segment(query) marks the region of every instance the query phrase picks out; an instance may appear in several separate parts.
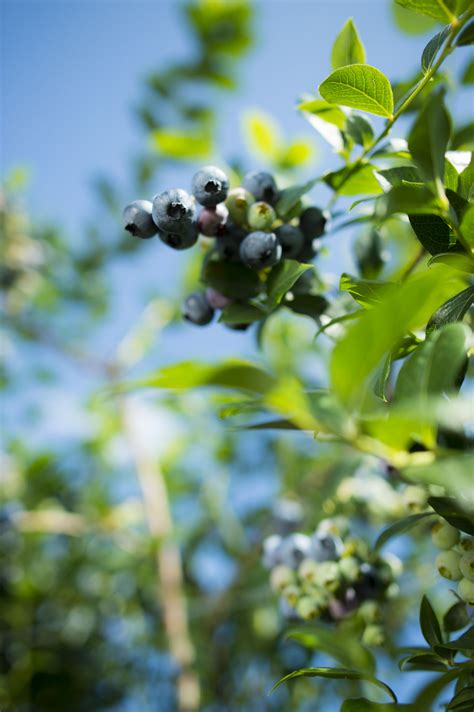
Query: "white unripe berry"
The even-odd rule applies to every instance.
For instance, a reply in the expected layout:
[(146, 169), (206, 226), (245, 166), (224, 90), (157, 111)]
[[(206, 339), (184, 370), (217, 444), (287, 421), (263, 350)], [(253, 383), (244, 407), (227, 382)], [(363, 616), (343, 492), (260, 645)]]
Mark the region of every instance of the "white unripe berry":
[(474, 582), (474, 551), (469, 551), (462, 555), (460, 562), (460, 570), (464, 578), (470, 581), (470, 582)]
[(470, 581), (466, 578), (462, 578), (458, 585), (458, 593), (461, 598), (465, 601), (471, 605), (474, 605), (474, 582)]
[(450, 580), (457, 581), (461, 579), (462, 577), (460, 566), (461, 557), (455, 550), (446, 550), (440, 552), (436, 558), (435, 562), (437, 570), (442, 577)]
[(438, 548), (445, 550), (451, 548), (458, 543), (460, 536), (459, 531), (444, 520), (441, 520), (433, 525), (432, 532), (432, 540), (434, 545)]

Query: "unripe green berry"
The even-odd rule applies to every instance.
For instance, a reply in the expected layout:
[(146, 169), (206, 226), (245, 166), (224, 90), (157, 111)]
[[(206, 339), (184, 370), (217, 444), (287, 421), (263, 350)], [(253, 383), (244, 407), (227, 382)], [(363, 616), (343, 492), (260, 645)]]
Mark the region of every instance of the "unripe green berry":
[(381, 613), (380, 606), (374, 601), (368, 600), (361, 604), (358, 610), (359, 615), (365, 623), (370, 624), (380, 621), (381, 617)]
[(382, 627), (374, 624), (369, 624), (365, 629), (362, 637), (362, 641), (365, 645), (372, 646), (381, 646), (384, 644), (385, 640), (384, 632)]
[(253, 204), (250, 207), (247, 214), (247, 219), (249, 227), (254, 230), (270, 230), (276, 218), (276, 214), (273, 208), (267, 203), (261, 201)]
[(419, 486), (413, 485), (408, 485), (401, 495), (404, 503), (409, 511), (417, 512), (425, 508), (427, 503), (427, 494), (425, 489)]
[(283, 565), (277, 565), (271, 572), (270, 579), (270, 583), (273, 590), (280, 592), (289, 585), (293, 584), (295, 579), (293, 571), (287, 566)]
[(335, 591), (339, 586), (341, 577), (338, 564), (333, 561), (327, 561), (319, 563), (317, 574), (317, 583), (330, 591)]
[(301, 595), (300, 589), (295, 585), (289, 585), (284, 588), (281, 593), (283, 597), (291, 606), (295, 606)]
[(241, 226), (247, 224), (247, 214), (250, 207), (255, 201), (254, 196), (242, 187), (238, 187), (230, 191), (226, 200), (225, 204), (229, 212), (230, 218), (235, 225)]
[(469, 551), (462, 555), (460, 562), (460, 570), (465, 579), (469, 580), (470, 582), (474, 582), (474, 551)]
[(470, 581), (466, 578), (462, 578), (458, 585), (458, 593), (461, 598), (462, 599), (471, 605), (474, 605), (474, 582)]
[(302, 619), (307, 620), (313, 619), (317, 616), (319, 612), (319, 608), (316, 601), (309, 596), (304, 596), (300, 598), (296, 606), (296, 612)]
[(357, 558), (351, 556), (347, 556), (342, 558), (339, 562), (339, 569), (342, 574), (344, 578), (351, 582), (356, 581), (360, 574), (360, 564)]
[(450, 580), (457, 581), (461, 579), (462, 577), (460, 566), (461, 556), (456, 551), (450, 550), (446, 550), (440, 552), (436, 558), (435, 564), (440, 575), (445, 578)]
[(460, 536), (459, 531), (444, 520), (441, 520), (434, 524), (432, 530), (432, 541), (435, 546), (441, 549), (450, 549), (458, 543)]
[(459, 549), (462, 553), (468, 553), (466, 552), (474, 551), (474, 537), (467, 537), (461, 539), (458, 545)]
[(317, 578), (317, 575), (319, 564), (315, 561), (311, 559), (304, 559), (301, 563), (298, 570), (298, 574), (300, 578), (304, 581), (311, 582), (315, 582)]

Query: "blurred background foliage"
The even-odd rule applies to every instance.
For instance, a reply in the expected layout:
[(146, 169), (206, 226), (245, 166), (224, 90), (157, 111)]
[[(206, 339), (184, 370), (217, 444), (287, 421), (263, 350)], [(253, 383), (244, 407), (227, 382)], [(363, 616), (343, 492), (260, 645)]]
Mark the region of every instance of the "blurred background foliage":
[[(106, 175), (96, 181), (97, 206), (80, 243), (74, 243), (53, 224), (30, 215), (22, 197), (27, 173), (16, 167), (5, 176), (0, 197), (2, 261), (0, 276), (5, 327), (1, 382), (3, 409), (9, 412), (3, 430), (0, 530), (0, 610), (1, 660), (0, 707), (11, 711), (160, 710), (289, 710), (336, 709), (333, 683), (308, 681), (267, 694), (274, 681), (297, 666), (348, 660), (341, 652), (347, 637), (343, 626), (315, 653), (281, 636), (286, 626), (259, 559), (263, 537), (287, 527), (311, 529), (322, 515), (351, 514), (358, 532), (370, 539), (379, 526), (417, 509), (393, 474), (372, 459), (324, 442), (315, 450), (303, 435), (248, 433), (223, 428), (213, 413), (221, 404), (218, 395), (104, 396), (103, 388), (136, 373), (157, 354), (169, 331), (190, 328), (179, 324), (179, 300), (198, 275), (200, 254), (190, 257), (173, 297), (157, 290), (143, 306), (141, 317), (110, 355), (95, 347), (96, 328), (112, 317), (109, 270), (141, 245), (119, 229), (121, 208), (132, 192), (146, 195), (170, 161), (203, 161), (219, 156), (221, 147), (215, 144), (219, 95), (237, 88), (239, 63), (256, 42), (253, 6), (246, 0), (193, 0), (180, 8), (194, 56), (151, 72), (144, 79), (136, 115), (141, 126), (143, 150), (132, 159), (129, 186), (119, 186)], [(313, 343), (314, 322), (283, 309), (268, 320), (262, 339), (262, 358), (278, 373), (290, 372), (321, 384), (327, 363), (327, 346)], [(290, 182), (295, 172), (312, 164), (316, 144), (306, 138), (284, 136), (275, 118), (251, 107), (242, 113), (242, 132), (256, 161), (276, 171), (282, 183)], [(422, 563), (427, 531), (419, 527), (413, 548), (402, 546), (406, 568), (401, 584), (403, 594), (387, 615), (387, 646), (377, 655), (384, 670), (398, 641), (412, 628), (414, 603), (436, 577), (431, 563)], [(414, 257), (407, 225), (395, 219), (379, 233), (360, 230), (355, 253), (361, 276), (370, 278), (398, 268)], [(29, 400), (27, 393), (39, 390), (47, 411), (48, 397), (71, 373), (78, 378), (82, 436), (71, 442), (42, 437), (42, 417)], [(393, 13), (400, 28), (409, 33), (428, 30), (427, 21), (397, 7)], [(292, 524), (284, 521), (275, 502), (298, 501), (302, 515)], [(472, 146), (472, 124), (459, 127), (453, 148)], [(245, 167), (226, 153), (236, 181)], [(333, 306), (335, 317), (350, 299), (346, 293)], [(463, 69), (462, 82), (472, 82), (472, 62)], [(321, 285), (334, 290), (331, 274), (321, 274)], [(347, 681), (345, 692), (360, 693), (360, 683)], [(169, 616), (184, 614), (186, 618), (175, 630)], [(401, 95), (412, 76), (397, 86)], [(384, 678), (393, 683), (393, 665)]]

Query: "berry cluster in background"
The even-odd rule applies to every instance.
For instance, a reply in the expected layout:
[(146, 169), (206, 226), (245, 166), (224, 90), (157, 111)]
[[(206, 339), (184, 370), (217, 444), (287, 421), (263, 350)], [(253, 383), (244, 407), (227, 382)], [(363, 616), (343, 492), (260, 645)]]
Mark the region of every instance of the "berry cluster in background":
[(274, 533), (263, 542), (263, 565), (269, 569), (272, 588), (279, 594), (282, 611), (289, 619), (302, 620), (319, 619), (328, 623), (340, 621), (351, 616), (357, 616), (364, 625), (362, 640), (368, 645), (380, 645), (384, 643), (383, 628), (379, 623), (381, 619), (381, 604), (398, 593), (398, 586), (395, 581), (402, 568), (400, 560), (391, 554), (383, 556), (371, 553), (367, 545), (362, 539), (351, 536), (346, 517), (335, 517), (322, 520), (311, 536), (297, 531), (283, 536)]
[(459, 530), (441, 518), (432, 528), (432, 540), (435, 546), (441, 550), (436, 559), (436, 566), (440, 575), (449, 580), (457, 582), (457, 592), (460, 598), (470, 605), (474, 605), (474, 536), (462, 536)]
[[(222, 170), (213, 166), (204, 166), (192, 178), (192, 194), (182, 189), (167, 190), (155, 196), (152, 201), (136, 200), (125, 207), (123, 214), (125, 229), (138, 238), (147, 239), (156, 236), (169, 247), (179, 250), (189, 249), (197, 243), (200, 235), (212, 241), (206, 254), (200, 280), (206, 288), (192, 293), (185, 299), (182, 309), (183, 317), (195, 325), (206, 325), (212, 321), (216, 310), (225, 311), (221, 320), (232, 328), (244, 328), (265, 315), (268, 298), (269, 273), (285, 259), (307, 264), (317, 255), (319, 238), (325, 233), (326, 217), (320, 208), (314, 206), (304, 207), (300, 197), (305, 191), (292, 188), (280, 191), (272, 175), (264, 171), (248, 173), (243, 179), (242, 185), (229, 190), (229, 179)], [(301, 279), (300, 290), (310, 295), (313, 287), (310, 280)]]

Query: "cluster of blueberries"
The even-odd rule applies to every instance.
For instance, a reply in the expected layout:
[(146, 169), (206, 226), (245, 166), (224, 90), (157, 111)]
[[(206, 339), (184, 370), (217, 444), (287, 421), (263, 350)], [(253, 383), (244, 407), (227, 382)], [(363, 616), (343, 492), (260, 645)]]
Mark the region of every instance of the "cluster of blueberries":
[(460, 598), (470, 605), (474, 605), (474, 536), (461, 536), (459, 530), (441, 518), (432, 528), (432, 540), (435, 546), (441, 550), (436, 559), (436, 566), (440, 575), (449, 580), (458, 582), (457, 592)]
[[(229, 180), (222, 170), (214, 166), (204, 166), (192, 178), (192, 195), (182, 189), (167, 190), (155, 196), (152, 201), (136, 200), (125, 207), (123, 214), (125, 229), (135, 236), (144, 239), (157, 236), (167, 245), (178, 250), (188, 249), (195, 245), (200, 235), (215, 239), (213, 248), (219, 261), (237, 262), (254, 271), (265, 270), (274, 266), (284, 258), (307, 262), (316, 256), (318, 238), (324, 234), (326, 221), (323, 211), (317, 207), (303, 207), (300, 200), (287, 214), (282, 214), (278, 207), (280, 192), (272, 175), (266, 172), (250, 172), (243, 178), (242, 186), (229, 190)], [(213, 288), (191, 294), (183, 304), (183, 317), (196, 325), (207, 325), (213, 318), (215, 309), (223, 309), (235, 301), (226, 294)]]
[(399, 591), (395, 579), (401, 572), (401, 561), (392, 555), (380, 556), (371, 555), (366, 544), (361, 539), (350, 536), (347, 519), (339, 517), (322, 520), (313, 534), (309, 536), (298, 531), (284, 536), (274, 534), (265, 539), (263, 546), (263, 565), (271, 571), (270, 578), (272, 587), (280, 596), (280, 602), (283, 614), (290, 619), (310, 620), (316, 618), (329, 623), (339, 621), (351, 615), (357, 615), (364, 625), (363, 642), (369, 645), (383, 645), (383, 628), (378, 623), (381, 617), (380, 604), (395, 595)]

